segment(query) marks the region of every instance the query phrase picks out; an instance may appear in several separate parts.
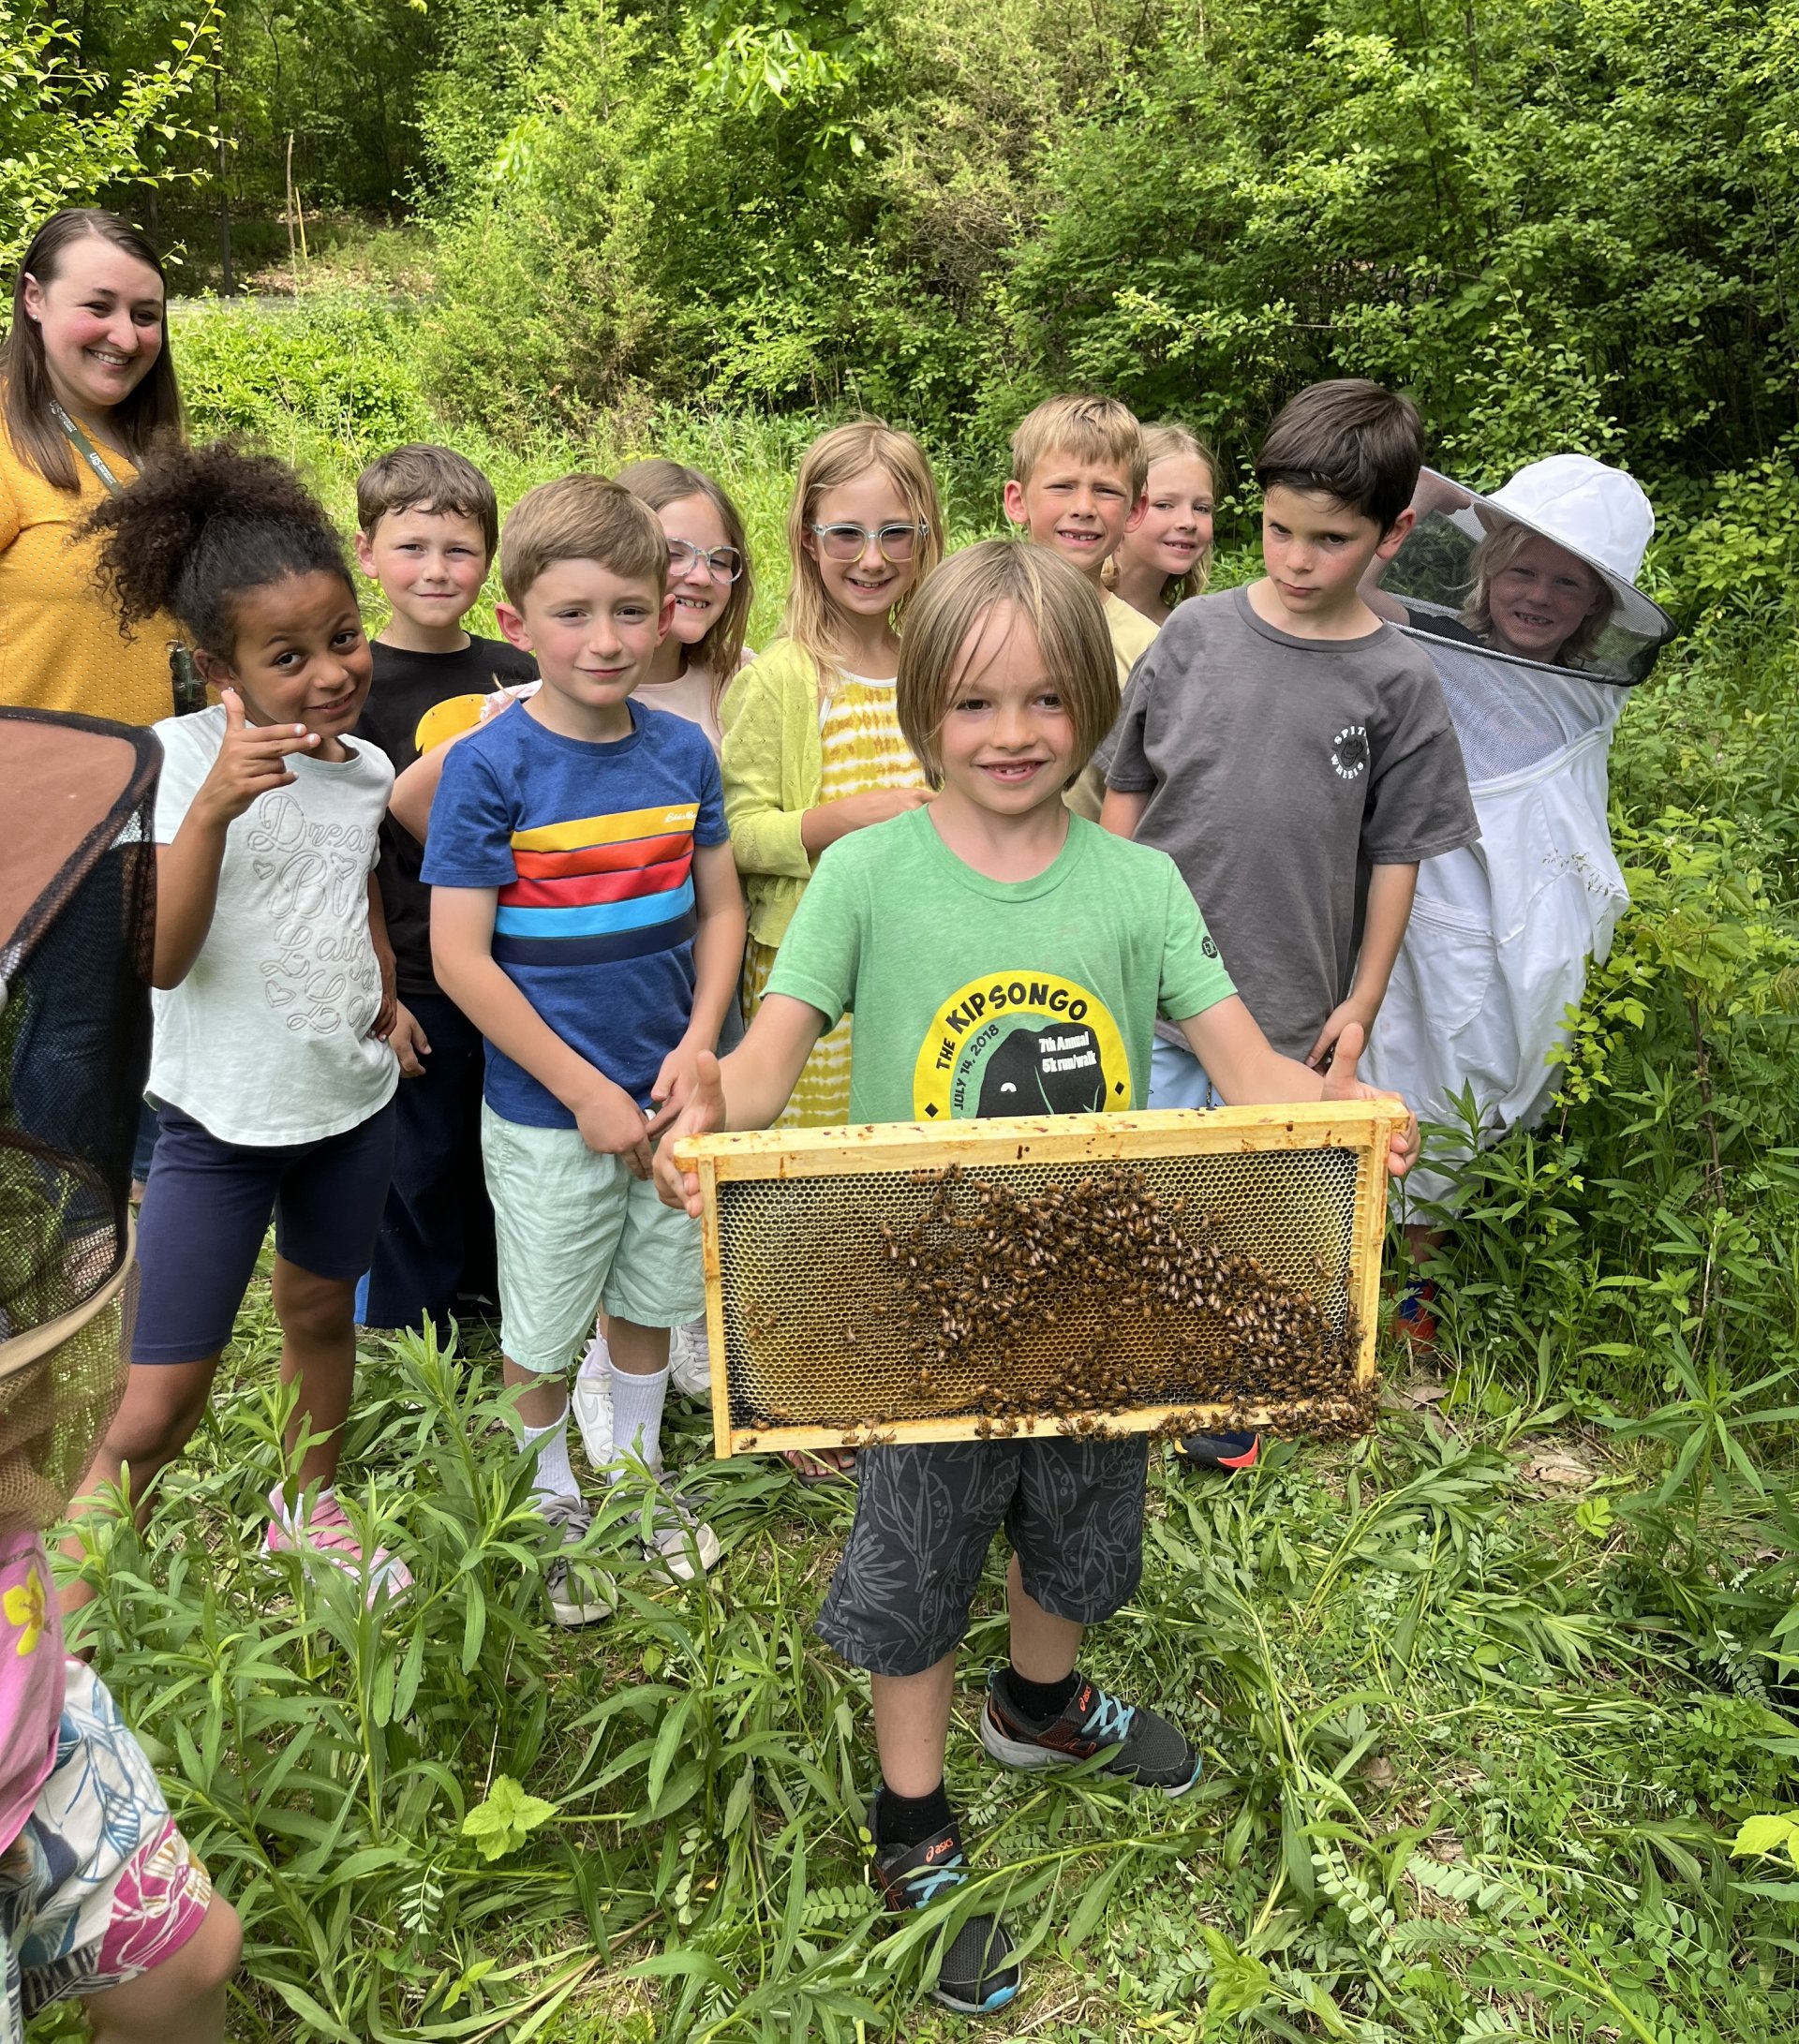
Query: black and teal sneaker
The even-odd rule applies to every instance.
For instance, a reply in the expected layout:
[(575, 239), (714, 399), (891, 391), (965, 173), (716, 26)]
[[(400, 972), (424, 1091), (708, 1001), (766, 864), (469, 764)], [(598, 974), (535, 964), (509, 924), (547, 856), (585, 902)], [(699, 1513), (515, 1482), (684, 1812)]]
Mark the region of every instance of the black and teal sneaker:
[(1254, 1468), (1259, 1459), (1260, 1435), (1254, 1432), (1229, 1432), (1218, 1434), (1195, 1434), (1180, 1438), (1175, 1444), (1176, 1456), (1193, 1467), (1219, 1470), (1228, 1474)]
[[(932, 1997), (959, 2015), (982, 2015), (997, 2011), (1017, 1997), (1022, 1978), (1010, 1936), (998, 1915), (977, 1915), (965, 1920), (941, 1959)], [(870, 1806), (868, 1827), (876, 1843), (872, 1870), (888, 1909), (898, 1916), (922, 1910), (950, 1895), (970, 1877), (956, 1820), (931, 1837), (913, 1844), (881, 1846), (877, 1823), (880, 1791)]]
[(980, 1740), (990, 1757), (1009, 1768), (1033, 1770), (1072, 1765), (1110, 1750), (1105, 1770), (1138, 1785), (1158, 1788), (1171, 1798), (1184, 1794), (1197, 1783), (1203, 1763), (1199, 1755), (1174, 1724), (1144, 1706), (1126, 1704), (1078, 1675), (1074, 1696), (1056, 1717), (1044, 1726), (1028, 1723), (1010, 1706), (1002, 1670), (990, 1677), (979, 1725)]

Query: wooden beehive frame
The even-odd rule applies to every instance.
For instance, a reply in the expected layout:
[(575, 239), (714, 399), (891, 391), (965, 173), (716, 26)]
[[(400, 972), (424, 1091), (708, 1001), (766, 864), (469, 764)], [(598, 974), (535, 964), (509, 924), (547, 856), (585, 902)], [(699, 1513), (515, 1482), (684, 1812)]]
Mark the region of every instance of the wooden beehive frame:
[[(722, 1457), (756, 1449), (836, 1447), (846, 1439), (842, 1426), (734, 1425), (729, 1392), (718, 1188), (733, 1181), (817, 1179), (888, 1172), (904, 1177), (955, 1165), (968, 1173), (1024, 1163), (1105, 1167), (1150, 1159), (1253, 1151), (1331, 1149), (1357, 1153), (1357, 1181), (1347, 1288), (1360, 1336), (1355, 1381), (1365, 1387), (1374, 1378), (1388, 1147), (1405, 1114), (1390, 1102), (1334, 1102), (1280, 1106), (963, 1120), (948, 1124), (886, 1123), (834, 1129), (737, 1132), (680, 1139), (675, 1157), (698, 1175), (703, 1199), (703, 1236), (716, 1454)], [(990, 1430), (975, 1416), (897, 1420), (879, 1431), (883, 1442), (968, 1440)], [(1143, 1406), (1117, 1417), (1128, 1431), (1148, 1431), (1175, 1423), (1197, 1430), (1225, 1411), (1212, 1406)], [(1047, 1417), (1030, 1431), (1057, 1432), (1059, 1423)]]

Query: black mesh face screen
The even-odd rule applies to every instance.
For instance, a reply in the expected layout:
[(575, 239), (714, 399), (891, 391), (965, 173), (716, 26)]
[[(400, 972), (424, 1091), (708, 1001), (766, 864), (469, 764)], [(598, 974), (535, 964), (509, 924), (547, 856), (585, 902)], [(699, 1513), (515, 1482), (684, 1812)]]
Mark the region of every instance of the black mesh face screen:
[(0, 875), (0, 1521), (52, 1522), (66, 1503), (122, 1387), (132, 1152), (149, 1056), (148, 968), (154, 912), (153, 807), (159, 749), (149, 733), (88, 718), (0, 711), (0, 808), (8, 818)]

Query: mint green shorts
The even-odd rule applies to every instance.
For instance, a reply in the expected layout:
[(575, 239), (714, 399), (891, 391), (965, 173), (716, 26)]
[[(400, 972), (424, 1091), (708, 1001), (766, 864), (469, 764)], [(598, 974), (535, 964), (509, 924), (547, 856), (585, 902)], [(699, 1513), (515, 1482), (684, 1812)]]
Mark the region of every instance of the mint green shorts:
[(548, 1129), (510, 1122), (483, 1103), (482, 1140), (487, 1187), (495, 1214), (503, 1354), (536, 1375), (561, 1375), (588, 1342), (598, 1311), (645, 1326), (670, 1327), (696, 1319), (706, 1307), (699, 1222), (662, 1204), (651, 1182), (636, 1178), (618, 1157), (591, 1151), (576, 1130)]

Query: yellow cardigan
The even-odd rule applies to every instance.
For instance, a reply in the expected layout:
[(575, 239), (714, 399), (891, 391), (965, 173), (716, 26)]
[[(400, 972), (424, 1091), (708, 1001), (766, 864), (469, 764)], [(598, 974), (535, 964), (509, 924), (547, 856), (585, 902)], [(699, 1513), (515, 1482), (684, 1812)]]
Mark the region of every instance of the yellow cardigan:
[[(22, 458), (0, 427), (0, 703), (37, 709), (74, 711), (144, 726), (175, 713), (168, 646), (179, 634), (173, 619), (161, 615), (141, 622), (129, 642), (122, 635), (117, 613), (94, 583), (96, 546), (67, 543), (77, 523), (108, 495), (103, 485), (81, 458), (75, 461), (78, 488), (74, 493), (54, 488)], [(136, 479), (133, 464), (108, 449), (103, 457), (123, 484)]]
[(771, 947), (779, 946), (814, 867), (801, 839), (802, 814), (820, 802), (822, 774), (820, 675), (815, 659), (791, 639), (781, 638), (743, 669), (728, 689), (720, 713), (723, 737), (721, 756), (724, 807), (736, 860), (745, 885), (751, 939)]

